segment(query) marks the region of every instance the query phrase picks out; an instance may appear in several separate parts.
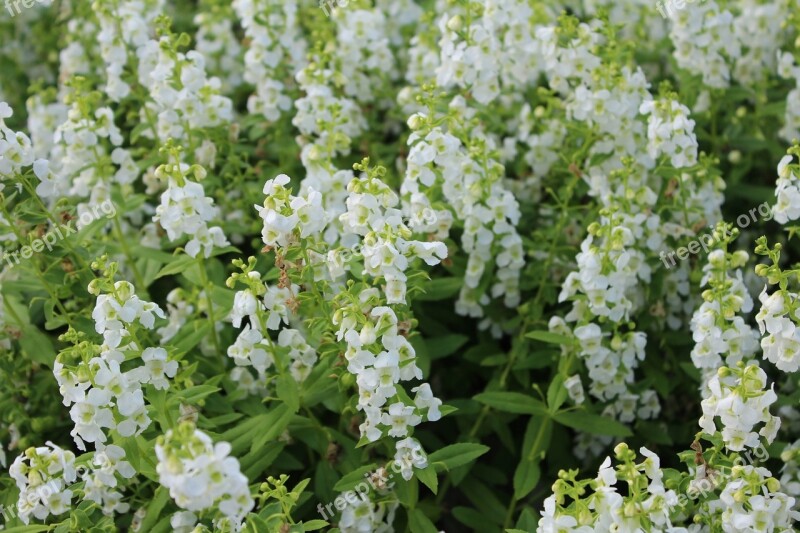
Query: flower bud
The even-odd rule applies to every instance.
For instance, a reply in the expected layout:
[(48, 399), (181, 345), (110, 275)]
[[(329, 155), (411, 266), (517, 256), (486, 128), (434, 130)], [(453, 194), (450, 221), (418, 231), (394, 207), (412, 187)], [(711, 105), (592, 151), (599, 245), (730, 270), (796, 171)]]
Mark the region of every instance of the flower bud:
[(423, 119), (418, 112), (409, 117), (407, 124), (412, 131), (415, 131), (421, 127), (423, 123)]
[(454, 15), (447, 23), (447, 28), (452, 31), (456, 32), (462, 29), (463, 23), (462, 19), (460, 15)]
[(774, 493), (779, 491), (781, 487), (780, 483), (776, 478), (772, 477), (771, 477), (766, 480), (766, 485), (769, 491)]

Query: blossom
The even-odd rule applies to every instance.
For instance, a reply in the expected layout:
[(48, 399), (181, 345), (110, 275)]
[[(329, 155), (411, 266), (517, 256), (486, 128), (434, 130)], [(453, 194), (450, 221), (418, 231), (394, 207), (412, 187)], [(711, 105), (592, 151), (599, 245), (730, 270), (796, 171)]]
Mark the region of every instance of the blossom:
[(215, 508), (237, 528), (247, 514), (255, 505), (248, 487), (248, 480), (240, 471), (238, 460), (230, 456), (231, 446), (226, 442), (214, 443), (209, 436), (194, 427), (189, 422), (184, 422), (175, 430), (170, 430), (158, 440), (155, 450), (158, 461), (156, 468), (160, 483), (166, 487), (177, 505), (183, 509), (194, 512)]

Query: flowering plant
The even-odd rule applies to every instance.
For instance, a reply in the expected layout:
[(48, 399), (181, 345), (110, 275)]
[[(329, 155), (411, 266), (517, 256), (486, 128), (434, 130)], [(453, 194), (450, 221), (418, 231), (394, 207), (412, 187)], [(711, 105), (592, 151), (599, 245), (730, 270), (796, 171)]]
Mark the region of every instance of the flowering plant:
[(12, 531), (348, 532), (710, 532), (793, 532), (800, 517), (800, 246), (797, 239), (800, 215), (800, 4), (795, 0), (706, 0), (668, 8), (639, 0), (233, 0), (117, 0), (34, 2), (5, 2), (10, 16), (0, 18), (0, 465), (0, 529)]

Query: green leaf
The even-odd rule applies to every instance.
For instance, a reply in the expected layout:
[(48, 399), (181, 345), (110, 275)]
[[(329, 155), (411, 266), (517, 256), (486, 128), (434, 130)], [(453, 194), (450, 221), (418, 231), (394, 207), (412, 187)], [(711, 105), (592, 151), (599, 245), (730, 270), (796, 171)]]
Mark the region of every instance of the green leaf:
[(365, 474), (370, 473), (377, 469), (377, 465), (374, 463), (367, 465), (350, 472), (341, 478), (333, 487), (334, 491), (341, 492), (352, 489), (352, 488), (365, 479)]
[[(459, 487), (467, 498), (476, 509), (489, 520), (498, 525), (502, 524), (506, 518), (507, 508), (503, 501), (498, 497), (498, 493), (495, 487), (491, 487), (484, 483), (478, 480), (476, 476), (471, 476), (469, 479), (464, 481)], [(498, 531), (497, 526), (488, 531)]]
[(571, 411), (569, 412), (559, 412), (554, 415), (554, 419), (559, 423), (566, 426), (592, 434), (620, 437), (628, 437), (633, 434), (629, 428), (613, 419), (583, 411)]
[(170, 400), (169, 405), (179, 403), (179, 399), (182, 399), (184, 403), (188, 403), (193, 404), (222, 389), (218, 387), (210, 384), (204, 384), (202, 385), (196, 385), (180, 391), (175, 394)]
[(674, 442), (669, 433), (665, 424), (661, 422), (656, 422), (639, 420), (636, 424), (637, 434), (646, 435), (649, 442), (669, 446), (674, 445)]
[(148, 129), (150, 125), (146, 121), (142, 121), (134, 127), (131, 132), (130, 137), (130, 142), (134, 145), (142, 133)]
[(250, 452), (241, 458), (241, 464), (242, 471), (248, 479), (258, 479), (261, 475), (278, 457), (285, 447), (284, 443), (278, 441), (268, 442), (268, 443), (256, 450)]
[(523, 457), (516, 469), (513, 480), (514, 492), (514, 499), (521, 500), (531, 492), (537, 485), (541, 476), (541, 472), (538, 462), (529, 460)]
[(551, 413), (555, 413), (563, 404), (568, 396), (568, 392), (564, 384), (564, 379), (562, 374), (556, 374), (553, 379), (548, 388), (547, 397), (547, 401), (548, 407)]
[(498, 530), (498, 524), (488, 519), (486, 515), (471, 508), (461, 506), (453, 508), (452, 513), (457, 520), (466, 526), (469, 530), (485, 532)]
[(415, 471), (417, 478), (433, 492), (433, 494), (437, 494), (438, 490), (438, 477), (435, 469), (431, 463), (426, 468), (417, 470)]
[(151, 260), (160, 264), (167, 264), (179, 257), (179, 256), (159, 250), (140, 245), (133, 245), (130, 250), (134, 256)]
[(428, 457), (429, 464), (434, 464), (436, 463), (444, 465), (448, 470), (464, 465), (473, 461), (482, 455), (489, 451), (489, 447), (481, 444), (469, 443), (457, 443), (438, 450), (430, 454)]
[(501, 411), (519, 414), (532, 414), (545, 416), (549, 414), (547, 407), (544, 403), (530, 396), (516, 392), (500, 392), (498, 391), (479, 394), (473, 398), (479, 402)]
[(523, 439), (522, 456), (532, 461), (538, 461), (544, 458), (549, 447), (552, 436), (553, 421), (550, 417), (534, 416), (529, 419)]
[(257, 533), (271, 530), (270, 525), (260, 517), (251, 513), (247, 518), (244, 530), (247, 533)]
[(147, 506), (144, 520), (141, 522), (142, 531), (150, 531), (157, 522), (162, 510), (166, 505), (169, 499), (169, 494), (166, 488), (159, 486), (156, 490), (154, 495)]
[(525, 337), (531, 339), (540, 341), (545, 343), (561, 345), (574, 345), (578, 342), (574, 338), (546, 331), (534, 331), (526, 334)]
[(300, 404), (299, 386), (291, 374), (286, 374), (279, 377), (276, 382), (276, 392), (279, 399), (284, 402), (293, 413), (299, 412)]
[(230, 253), (242, 254), (241, 250), (234, 246), (227, 246), (222, 248), (214, 248), (210, 257), (214, 257)]
[(304, 531), (315, 531), (321, 529), (329, 524), (325, 521), (320, 519), (316, 519), (301, 523)]
[(459, 410), (458, 408), (450, 405), (441, 405), (440, 408), (441, 417), (443, 418), (446, 416), (456, 412)]
[(695, 365), (690, 362), (682, 362), (678, 364), (682, 370), (694, 380), (699, 381), (701, 380), (701, 374), (699, 370)]
[(318, 461), (314, 473), (314, 492), (317, 498), (322, 502), (333, 502), (336, 495), (334, 487), (337, 482), (338, 475), (328, 461)]
[(469, 340), (468, 336), (457, 334), (450, 335), (446, 335), (425, 340), (427, 348), (431, 360), (436, 360), (448, 356), (455, 352)]
[(443, 300), (455, 296), (461, 288), (463, 281), (461, 278), (437, 278), (426, 282), (423, 286), (425, 292), (413, 294), (413, 300), (418, 301), (434, 301)]
[(211, 329), (209, 321), (205, 320), (196, 320), (187, 324), (180, 329), (171, 343), (175, 350), (175, 356), (179, 358), (188, 352), (196, 346), (210, 333)]
[(155, 279), (184, 272), (187, 269), (192, 265), (196, 264), (197, 259), (187, 256), (175, 256), (175, 260), (163, 267), (155, 277)]
[(480, 366), (484, 366), (488, 367), (504, 365), (508, 360), (508, 355), (504, 353), (497, 353), (499, 354), (490, 355), (484, 358), (479, 362)]
[(412, 533), (438, 533), (438, 530), (430, 519), (426, 516), (422, 510), (417, 508), (410, 513), (409, 520), (409, 528)]
[(28, 326), (23, 329), (19, 342), (22, 349), (32, 361), (36, 361), (53, 369), (56, 353), (50, 338), (33, 326)]
[(517, 528), (525, 532), (530, 531), (535, 531), (538, 521), (538, 513), (532, 511), (530, 507), (525, 507), (522, 511), (516, 524)]
[[(259, 450), (266, 443), (277, 438), (289, 424), (294, 414), (287, 405), (281, 404), (268, 414), (264, 424), (254, 429), (254, 442), (251, 451)], [(257, 441), (255, 437), (258, 436)]]
[(415, 507), (418, 501), (419, 493), (419, 485), (417, 479), (412, 477), (411, 479), (407, 481), (397, 474), (389, 474), (388, 479), (399, 478), (394, 484), (394, 490), (397, 498), (404, 507), (411, 509)]

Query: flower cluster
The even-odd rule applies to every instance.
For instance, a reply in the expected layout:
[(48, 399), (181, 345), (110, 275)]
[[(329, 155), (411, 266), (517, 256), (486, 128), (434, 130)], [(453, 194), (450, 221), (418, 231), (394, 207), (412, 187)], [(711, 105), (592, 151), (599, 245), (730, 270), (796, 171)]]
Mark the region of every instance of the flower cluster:
[(693, 132), (695, 122), (688, 118), (689, 109), (675, 100), (666, 99), (662, 100), (647, 100), (640, 107), (640, 112), (648, 117), (648, 153), (655, 161), (661, 156), (668, 156), (673, 167), (680, 168), (691, 166), (697, 162), (697, 140)]
[(100, 30), (97, 36), (100, 46), (100, 51), (105, 64), (106, 82), (105, 91), (111, 100), (118, 102), (128, 96), (131, 90), (130, 84), (122, 79), (129, 60), (128, 51), (142, 47), (150, 38), (151, 26), (155, 18), (163, 9), (164, 0), (119, 0), (108, 4), (99, 3), (97, 13)]
[[(65, 405), (71, 406), (70, 415), (75, 425), (71, 433), (78, 447), (83, 450), (87, 441), (101, 445), (107, 441), (107, 430), (114, 430), (123, 437), (139, 434), (150, 425), (142, 388), (145, 383), (162, 390), (170, 387), (167, 378), (175, 377), (179, 363), (169, 360), (167, 351), (162, 348), (145, 348), (138, 344), (136, 332), (153, 328), (156, 317), (164, 319), (164, 313), (156, 304), (141, 300), (136, 294), (132, 284), (119, 280), (107, 294), (99, 294), (93, 313), (97, 333), (102, 334), (104, 342), (101, 346), (79, 341), (79, 336), (72, 332), (67, 337), (77, 343), (73, 348), (62, 353), (55, 361), (54, 371)], [(145, 363), (127, 370), (121, 369), (130, 367), (130, 359), (135, 357)]]
[(177, 50), (180, 43), (168, 36), (163, 36), (158, 40), (149, 40), (134, 50), (138, 58), (138, 82), (149, 91), (150, 98), (140, 112), (141, 122), (151, 126), (140, 133), (143, 137), (157, 139), (163, 142), (172, 139), (182, 142), (198, 137), (204, 129), (211, 128), (229, 123), (233, 117), (232, 103), (230, 99), (220, 94), (222, 84), (218, 78), (207, 78), (204, 55), (194, 50), (184, 53)]
[[(780, 418), (770, 415), (769, 407), (778, 399), (772, 388), (767, 389), (767, 375), (757, 364), (746, 365), (740, 361), (736, 367), (720, 367), (716, 375), (709, 380), (708, 385), (710, 396), (702, 401), (703, 414), (699, 421), (701, 428), (710, 436), (717, 432), (716, 418), (719, 417), (722, 428), (721, 433), (726, 446), (731, 450), (740, 451), (748, 447), (753, 448), (760, 444), (760, 434), (770, 443), (774, 440), (781, 425)], [(758, 432), (754, 430), (763, 423)]]
[(169, 490), (171, 496), (179, 507), (194, 512), (216, 510), (220, 513), (214, 519), (214, 527), (222, 531), (236, 531), (240, 529), (243, 518), (254, 507), (254, 501), (251, 497), (247, 478), (240, 472), (238, 459), (229, 456), (232, 447), (226, 442), (214, 443), (208, 435), (196, 428), (189, 422), (184, 422), (158, 439), (155, 450), (158, 461), (156, 468), (160, 483)]
[(474, 3), (461, 9), (456, 4), (455, 11), (442, 14), (438, 26), (441, 37), (438, 44), (440, 49), (440, 63), (436, 70), (436, 82), (441, 88), (456, 85), (463, 89), (468, 89), (478, 102), (485, 105), (498, 97), (502, 87), (506, 89), (523, 87), (535, 80), (541, 69), (538, 43), (530, 29), (531, 22), (541, 23), (549, 22), (554, 18), (552, 6), (533, 6), (526, 2), (517, 0), (509, 1), (491, 1)]
[[(560, 471), (559, 479), (553, 486), (554, 493), (545, 500), (543, 513), (537, 529), (537, 533), (554, 533), (566, 530), (587, 533), (594, 531), (634, 531), (649, 528), (662, 531), (680, 531), (673, 528), (672, 516), (678, 506), (678, 496), (675, 491), (665, 487), (659, 457), (643, 446), (639, 451), (645, 458), (641, 463), (635, 463), (636, 454), (623, 443), (615, 448), (616, 459), (622, 463), (614, 469), (608, 456), (602, 464), (595, 479), (582, 481), (576, 479), (578, 470)], [(619, 481), (626, 482), (628, 490), (620, 494), (616, 486)], [(566, 502), (566, 496), (575, 501)], [(588, 489), (593, 489), (587, 496)]]
[[(773, 265), (761, 264), (756, 267), (756, 274), (766, 278), (767, 283), (759, 295), (761, 308), (755, 317), (763, 337), (761, 343), (765, 358), (785, 372), (796, 372), (800, 367), (800, 331), (797, 326), (800, 319), (797, 314), (798, 303), (798, 294), (789, 289), (788, 281), (795, 271), (783, 271), (779, 265), (782, 247), (779, 243), (769, 250), (766, 239), (762, 237), (757, 241), (756, 254), (768, 256)], [(770, 295), (767, 285), (778, 285)]]
[(780, 491), (781, 485), (766, 468), (749, 465), (733, 467), (730, 478), (719, 496), (719, 500), (709, 504), (709, 514), (719, 515), (721, 527), (726, 531), (737, 532), (754, 531), (768, 531), (785, 532), (794, 531), (793, 523), (800, 517), (800, 513), (794, 511), (795, 499)]
[(692, 317), (691, 323), (693, 338), (696, 343), (691, 353), (692, 361), (697, 368), (714, 371), (723, 365), (732, 366), (743, 360), (749, 361), (758, 349), (758, 336), (755, 330), (745, 322), (740, 314), (749, 313), (753, 307), (753, 300), (744, 284), (740, 268), (746, 264), (748, 257), (747, 252), (739, 251), (731, 254), (717, 248), (708, 254), (708, 261), (703, 268), (704, 276), (700, 284), (710, 287), (703, 294), (704, 300)]
[(292, 106), (292, 100), (287, 93), (287, 88), (281, 80), (286, 77), (285, 67), (289, 66), (295, 69), (303, 64), (305, 53), (304, 42), (299, 34), (297, 7), (296, 3), (271, 0), (236, 0), (232, 4), (249, 40), (249, 46), (244, 55), (244, 79), (255, 87), (256, 92), (249, 97), (247, 106), (250, 113), (263, 115), (267, 120), (275, 121)]
[(769, 295), (765, 287), (759, 297), (762, 306), (756, 317), (762, 334), (766, 334), (761, 341), (764, 357), (785, 372), (796, 372), (800, 367), (800, 331), (797, 326), (796, 319), (790, 318), (794, 316), (793, 310), (797, 309), (798, 294), (783, 290), (778, 290)]
[(197, 13), (193, 19), (198, 28), (196, 36), (196, 49), (206, 60), (206, 69), (207, 73), (221, 80), (221, 93), (229, 96), (243, 83), (245, 67), (242, 62), (242, 50), (235, 28), (235, 19), (232, 6), (224, 3), (216, 4), (211, 0), (209, 10)]
[(333, 17), (336, 24), (336, 42), (334, 62), (331, 66), (335, 74), (334, 82), (340, 85), (346, 96), (359, 103), (367, 103), (374, 102), (382, 91), (386, 83), (398, 77), (395, 61), (395, 57), (390, 48), (387, 17), (381, 9), (354, 9)]
[(418, 426), (426, 412), (428, 420), (435, 421), (440, 415), (438, 408), (442, 401), (432, 396), (430, 387), (424, 384), (411, 390), (417, 395), (411, 404), (407, 403), (407, 395), (399, 394), (400, 382), (422, 378), (422, 372), (415, 363), (415, 348), (399, 331), (400, 324), (394, 311), (388, 307), (379, 305), (381, 299), (376, 288), (362, 290), (357, 300), (349, 301), (335, 312), (333, 322), (339, 326), (337, 338), (345, 340), (347, 347), (345, 355), (348, 365), (348, 371), (355, 374), (359, 390), (358, 409), (364, 411), (366, 419), (360, 426), (361, 437), (370, 442), (376, 441), (388, 432), (389, 436), (400, 438), (408, 436), (410, 427)]
[(201, 184), (188, 179), (191, 174), (199, 181), (205, 178), (206, 172), (204, 168), (198, 165), (191, 165), (177, 162), (159, 166), (155, 173), (157, 178), (168, 181), (167, 189), (161, 194), (161, 204), (157, 207), (153, 220), (161, 225), (167, 233), (168, 238), (174, 241), (186, 235), (191, 237), (185, 248), (187, 254), (192, 257), (202, 256), (208, 258), (215, 248), (221, 248), (229, 244), (221, 228), (217, 226), (209, 227), (208, 223), (218, 216), (217, 210), (213, 204), (213, 200), (205, 196), (204, 188)]
[[(519, 220), (519, 207), (513, 195), (503, 187), (504, 168), (495, 158), (493, 147), (488, 139), (479, 136), (470, 137), (465, 133), (472, 111), (466, 107), (463, 98), (457, 96), (450, 104), (447, 118), (451, 121), (453, 131), (432, 125), (438, 118), (421, 113), (412, 115), (408, 124), (414, 131), (407, 142), (412, 146), (408, 158), (408, 164), (401, 192), (408, 205), (407, 212), (411, 220), (424, 221), (423, 211), (431, 208), (431, 190), (441, 190), (442, 200), (452, 211), (436, 209), (436, 224), (418, 224), (414, 231), (435, 231), (438, 236), (446, 236), (456, 216), (463, 228), (461, 243), (468, 256), (464, 283), (455, 308), (459, 314), (475, 317), (483, 317), (483, 306), (488, 304), (491, 297), (503, 297), (506, 306), (512, 307), (519, 302), (519, 276), (524, 263), (521, 239), (515, 227)], [(495, 281), (488, 292), (479, 288), (490, 273), (494, 274)], [(492, 263), (496, 264), (497, 270), (492, 272)], [(462, 139), (468, 139), (470, 143), (466, 146)]]
[[(731, 77), (729, 61), (741, 54), (741, 44), (734, 31), (734, 15), (722, 6), (726, 3), (709, 0), (692, 6), (691, 10), (685, 9), (678, 13), (670, 30), (670, 37), (675, 47), (673, 56), (680, 67), (696, 75), (701, 75), (704, 85), (715, 88), (724, 88), (728, 86)], [(699, 67), (698, 59), (702, 58), (703, 69)]]
[[(17, 501), (18, 518), (4, 516), (5, 528), (72, 530), (272, 531), (333, 529), (346, 532), (439, 531), (674, 531), (792, 531), (797, 517), (800, 348), (796, 219), (800, 221), (800, 146), (792, 146), (778, 165), (774, 217), (784, 228), (756, 218), (751, 200), (762, 195), (775, 155), (800, 134), (800, 16), (796, 0), (615, 1), (441, 0), (325, 0), (321, 3), (272, 0), (100, 0), (51, 2), (0, 19), (0, 380), (11, 385), (0, 391), (0, 464), (14, 463), (0, 483), (0, 501)], [(561, 471), (539, 519), (535, 510), (555, 460), (566, 468), (602, 465), (595, 479), (579, 480), (577, 470)], [(116, 207), (106, 223), (86, 223), (84, 215), (107, 201)], [(751, 220), (738, 233), (721, 220), (749, 212)], [(319, 520), (312, 509), (333, 496), (337, 505)], [(633, 444), (615, 447), (616, 463), (601, 461), (623, 435)], [(365, 473), (373, 491), (346, 491)], [(769, 444), (769, 455), (750, 465), (750, 453)], [(512, 468), (513, 484), (492, 474)]]
[(51, 165), (45, 164), (38, 174), (40, 181), (36, 192), (43, 198), (53, 201), (65, 195), (86, 199), (89, 204), (111, 200), (111, 184), (128, 185), (140, 175), (129, 151), (121, 147), (123, 140), (121, 133), (114, 122), (114, 116), (110, 107), (101, 107), (92, 112), (80, 103), (80, 92), (77, 92), (74, 103), (68, 108), (67, 119), (56, 129), (53, 139), (54, 145), (50, 153)]
[(326, 224), (326, 213), (322, 206), (322, 195), (310, 187), (306, 194), (298, 197), (291, 194), (291, 189), (286, 188), (290, 181), (288, 176), (282, 174), (273, 179), (267, 181), (264, 186), (263, 192), (266, 197), (263, 206), (255, 206), (263, 222), (262, 233), (262, 239), (265, 245), (272, 247), (278, 246), (285, 247), (301, 239), (316, 235), (323, 230)]
[[(565, 318), (567, 322), (575, 322), (576, 326), (572, 330), (561, 317), (552, 317), (549, 326), (551, 331), (572, 336), (577, 340), (580, 357), (584, 358), (591, 382), (590, 393), (599, 399), (611, 400), (628, 394), (629, 383), (633, 382), (634, 371), (645, 355), (646, 333), (626, 330), (620, 327), (628, 321), (635, 301), (630, 299), (639, 283), (650, 280), (650, 271), (642, 253), (631, 247), (635, 241), (636, 232), (641, 233), (642, 228), (635, 224), (623, 224), (624, 218), (610, 210), (602, 212), (600, 222), (590, 226), (588, 235), (580, 247), (582, 251), (577, 258), (579, 271), (568, 274), (559, 298), (562, 302), (569, 298), (575, 299), (572, 310)], [(597, 317), (605, 317), (614, 328), (610, 332), (596, 323)], [(634, 412), (628, 407), (618, 410), (625, 420), (633, 420)], [(562, 348), (571, 353), (572, 349), (566, 346)]]
[(368, 172), (366, 176), (353, 179), (348, 185), (347, 211), (339, 217), (346, 232), (360, 236), (362, 240), (361, 252), (364, 263), (364, 271), (374, 278), (379, 278), (386, 282), (383, 288), (387, 303), (392, 304), (406, 303), (406, 286), (407, 278), (405, 272), (410, 262), (416, 258), (422, 259), (429, 267), (438, 264), (447, 257), (447, 249), (444, 243), (437, 241), (428, 242), (411, 240), (412, 230), (403, 223), (401, 210), (397, 209), (399, 198), (380, 178), (386, 173), (384, 167), (376, 167), (373, 171), (365, 167), (359, 167)]
[(777, 202), (773, 209), (773, 215), (775, 220), (782, 224), (796, 220), (800, 217), (800, 179), (797, 175), (797, 164), (792, 164), (793, 158), (793, 154), (788, 154), (782, 158), (777, 168), (778, 178), (776, 182), (775, 194), (777, 198)]
[[(559, 479), (553, 486), (554, 493), (544, 501), (544, 512), (537, 531), (541, 533), (554, 533), (566, 530), (588, 533), (599, 530), (649, 530), (683, 532), (695, 530), (679, 526), (686, 516), (693, 516), (694, 528), (701, 530), (717, 527), (734, 532), (763, 531), (789, 532), (800, 514), (793, 510), (795, 498), (781, 491), (781, 485), (766, 468), (724, 460), (724, 464), (710, 465), (696, 441), (691, 452), (685, 452), (686, 460), (693, 463), (694, 476), (660, 468), (660, 457), (643, 447), (640, 452), (646, 459), (637, 465), (634, 461), (636, 454), (623, 443), (614, 449), (621, 464), (615, 470), (607, 457), (594, 480), (576, 480), (577, 471), (560, 472)], [(621, 479), (629, 482), (627, 496), (618, 494), (614, 485)], [(572, 498), (573, 502), (567, 503), (565, 498)], [(594, 490), (586, 497), (589, 488)]]
[[(778, 54), (778, 73), (782, 78), (794, 80), (795, 86), (787, 95), (786, 99), (785, 122), (780, 131), (781, 137), (789, 143), (800, 137), (800, 66), (798, 66), (793, 54), (788, 52), (783, 52)], [(781, 179), (789, 177), (781, 175)]]
[[(21, 172), (23, 168), (32, 165), (34, 161), (34, 153), (32, 143), (29, 137), (23, 132), (15, 132), (6, 125), (5, 120), (12, 116), (13, 112), (11, 108), (6, 102), (0, 101), (0, 177), (4, 181)], [(0, 191), (2, 191), (4, 185), (0, 182)]]
[(396, 510), (398, 506), (397, 502), (388, 504), (384, 503), (375, 503), (368, 500), (363, 500), (359, 499), (356, 504), (345, 507), (340, 519), (338, 525), (342, 533), (359, 533), (367, 531), (377, 533), (390, 533), (394, 531), (393, 525)]
[(117, 475), (125, 479), (130, 479), (135, 475), (135, 471), (130, 463), (124, 459), (125, 451), (117, 445), (97, 445), (92, 461), (92, 469), (82, 476), (84, 483), (84, 495), (85, 499), (95, 502), (102, 508), (104, 514), (109, 515), (116, 513), (126, 513), (129, 509), (129, 504), (122, 502), (123, 494), (117, 490), (119, 483)]
[(46, 446), (30, 448), (23, 454), (18, 456), (9, 469), (9, 473), (15, 481), (20, 493), (17, 505), (20, 517), (25, 524), (29, 523), (31, 515), (39, 520), (44, 520), (50, 515), (60, 515), (70, 510), (73, 493), (68, 487), (76, 481), (77, 477), (74, 454), (49, 442)]

